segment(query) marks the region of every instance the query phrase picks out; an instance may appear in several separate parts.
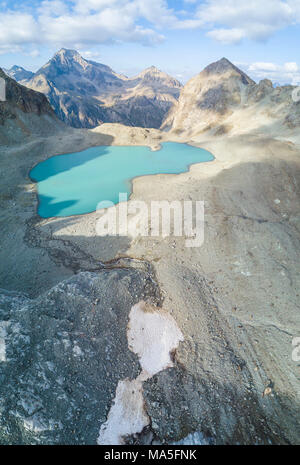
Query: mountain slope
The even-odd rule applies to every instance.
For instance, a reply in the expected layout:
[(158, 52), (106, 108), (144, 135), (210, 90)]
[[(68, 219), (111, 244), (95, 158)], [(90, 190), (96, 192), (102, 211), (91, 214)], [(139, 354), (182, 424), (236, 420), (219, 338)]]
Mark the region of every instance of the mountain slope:
[(116, 73), (107, 66), (82, 58), (77, 51), (62, 49), (30, 79), (22, 82), (28, 87), (44, 93), (60, 118), (68, 124), (74, 127), (92, 128), (104, 122), (117, 122), (132, 126), (152, 127), (157, 128), (161, 125), (163, 119), (171, 107), (177, 100), (181, 86), (179, 82), (154, 67), (149, 68), (137, 76), (131, 79)]
[(4, 69), (5, 73), (10, 77), (14, 79), (18, 82), (22, 82), (20, 81), (31, 79), (34, 75), (34, 73), (25, 69), (24, 68), (20, 66), (14, 65), (13, 67), (7, 70), (8, 69)]
[(292, 101), (293, 86), (286, 86), (273, 88), (272, 82), (264, 79), (257, 84), (228, 60), (224, 58), (210, 65), (188, 82), (181, 91), (180, 97), (163, 122), (162, 129), (193, 135), (208, 132), (212, 135), (221, 135), (225, 133), (233, 134), (251, 132), (263, 134), (275, 135), (291, 133), (300, 125), (300, 105)]
[(222, 58), (221, 60), (208, 66), (199, 74), (189, 80), (182, 90), (178, 103), (172, 109), (163, 124), (164, 129), (172, 127), (172, 129), (183, 130), (203, 128), (217, 119), (221, 121), (225, 114), (232, 111), (242, 103), (244, 94), (247, 87), (256, 84), (251, 79), (231, 63), (226, 58)]
[(29, 89), (21, 85), (5, 74), (0, 67), (0, 78), (5, 79), (6, 93), (6, 101), (0, 101), (0, 145), (8, 145), (21, 142), (26, 138), (32, 135), (48, 136), (55, 131), (64, 126), (62, 122), (58, 120), (46, 97), (40, 93)]

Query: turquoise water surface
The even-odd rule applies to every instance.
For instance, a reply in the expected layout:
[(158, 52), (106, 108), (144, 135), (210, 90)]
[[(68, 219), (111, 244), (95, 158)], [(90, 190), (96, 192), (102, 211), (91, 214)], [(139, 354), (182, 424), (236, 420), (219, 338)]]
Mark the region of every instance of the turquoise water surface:
[(43, 218), (67, 216), (89, 213), (96, 210), (97, 205), (100, 201), (109, 200), (116, 204), (119, 200), (119, 193), (125, 193), (129, 196), (132, 191), (131, 180), (138, 176), (166, 173), (177, 174), (188, 170), (190, 164), (209, 161), (214, 159), (211, 153), (203, 149), (180, 143), (165, 142), (159, 151), (151, 151), (149, 147), (139, 146), (98, 146), (79, 152), (51, 157), (35, 166), (30, 173), (31, 178), (38, 183), (38, 193), (39, 201), (38, 214)]

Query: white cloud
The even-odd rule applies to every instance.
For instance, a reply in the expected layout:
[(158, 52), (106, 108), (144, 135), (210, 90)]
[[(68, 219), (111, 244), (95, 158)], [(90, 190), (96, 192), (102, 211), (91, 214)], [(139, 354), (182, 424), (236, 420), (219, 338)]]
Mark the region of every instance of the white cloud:
[(117, 2), (120, 6), (124, 4), (123, 0), (118, 2), (115, 0), (78, 0), (75, 2), (75, 6), (74, 10), (78, 13), (86, 14), (91, 12), (92, 11), (100, 11), (105, 8), (115, 6)]
[(163, 29), (191, 29), (201, 28), (213, 39), (225, 44), (238, 43), (244, 39), (265, 40), (278, 30), (300, 22), (300, 0), (264, 0), (262, 5), (261, 0), (202, 0), (184, 0), (183, 5), (187, 5), (185, 10), (175, 10), (173, 1), (161, 0), (43, 0), (34, 11), (32, 6), (26, 11), (26, 2), (22, 7), (22, 12), (11, 11), (7, 5), (3, 6), (0, 15), (0, 50), (11, 47), (25, 47), (29, 44), (34, 46), (40, 45), (82, 47), (113, 42), (137, 42), (146, 45), (157, 44), (164, 40)]
[(289, 72), (297, 72), (299, 69), (297, 63), (293, 62), (288, 62), (284, 64), (284, 69)]
[(101, 55), (100, 53), (96, 51), (86, 50), (78, 50), (78, 51), (82, 57), (91, 60), (97, 60), (101, 59)]
[(107, 43), (117, 41), (140, 42), (146, 45), (158, 43), (163, 40), (163, 36), (148, 28), (144, 28), (136, 25), (131, 15), (126, 10), (121, 12), (112, 8), (108, 8), (98, 13), (89, 15), (82, 18), (81, 15), (66, 15), (50, 19), (47, 15), (39, 17), (39, 24), (42, 31), (45, 42), (69, 45), (76, 44), (88, 44)]
[(288, 62), (283, 64), (279, 64), (270, 62), (258, 62), (250, 64), (240, 64), (241, 68), (245, 70), (248, 74), (256, 80), (259, 80), (267, 78), (273, 81), (282, 84), (291, 84), (298, 85), (300, 82), (300, 72), (297, 63), (293, 62)]
[(171, 27), (178, 21), (176, 16), (172, 9), (169, 9), (166, 1), (158, 0), (134, 0), (133, 4), (136, 6), (139, 16), (144, 18), (154, 25), (160, 27), (164, 26), (167, 27)]
[(0, 14), (0, 47), (8, 48), (15, 45), (22, 47), (27, 44), (34, 44), (64, 46), (76, 46), (86, 44), (96, 44), (122, 41), (137, 42), (147, 45), (157, 44), (164, 40), (163, 34), (151, 26), (147, 27), (138, 23), (142, 17), (153, 24), (157, 15), (156, 27), (166, 24), (171, 24), (176, 18), (166, 6), (165, 2), (161, 0), (74, 0), (70, 3), (65, 0), (44, 0), (37, 9), (34, 17), (31, 13), (17, 13), (11, 10), (7, 10)]
[(261, 41), (267, 39), (278, 30), (300, 21), (300, 0), (263, 0), (249, 0), (245, 1), (237, 0), (207, 0), (199, 6), (196, 14), (197, 18), (202, 21), (203, 25), (213, 29), (208, 32), (209, 36), (223, 43), (236, 43), (243, 38)]
[(0, 44), (0, 55), (6, 54), (8, 53), (12, 54), (13, 53), (20, 53), (24, 50), (21, 48), (23, 47), (10, 45)]
[(29, 52), (28, 51), (28, 55), (34, 58), (38, 57), (39, 55), (40, 57), (40, 51), (37, 49), (35, 49), (33, 50)]
[(244, 30), (236, 28), (238, 29), (216, 29), (208, 32), (207, 35), (212, 38), (223, 43), (224, 44), (229, 44), (234, 43), (232, 44), (240, 43), (241, 41), (245, 36)]
[(0, 22), (1, 26), (0, 31), (0, 47), (2, 46), (6, 47), (20, 45), (28, 43), (33, 42), (38, 39), (38, 28), (36, 23), (34, 19), (30, 14), (26, 14), (13, 12), (3, 13), (5, 14), (0, 13)]
[(268, 62), (255, 62), (257, 63), (252, 63), (249, 67), (249, 71), (260, 72), (269, 72), (278, 71), (280, 68), (280, 66), (276, 64)]
[(68, 10), (68, 8), (66, 4), (61, 0), (43, 0), (37, 10), (37, 11), (39, 15), (48, 16), (59, 16), (67, 14)]

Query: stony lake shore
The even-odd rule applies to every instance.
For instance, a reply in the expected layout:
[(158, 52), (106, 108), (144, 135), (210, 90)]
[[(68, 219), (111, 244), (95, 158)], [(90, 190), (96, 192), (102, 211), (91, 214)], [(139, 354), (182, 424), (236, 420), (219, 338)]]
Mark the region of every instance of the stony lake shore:
[[(31, 139), (26, 144), (1, 148), (1, 221), (0, 280), (2, 289), (0, 340), (5, 341), (7, 364), (1, 364), (0, 443), (92, 444), (97, 442), (101, 426), (106, 422), (120, 381), (136, 379), (141, 372), (139, 357), (128, 346), (127, 327), (133, 306), (142, 301), (150, 301), (156, 312), (167, 312), (175, 321), (182, 334), (170, 365), (145, 380), (142, 385), (145, 412), (150, 422), (139, 435), (131, 432), (121, 440), (131, 443), (171, 442), (179, 441), (196, 432), (203, 443), (230, 444), (296, 444), (300, 442), (300, 416), (299, 363), (292, 360), (292, 339), (299, 336), (300, 218), (299, 185), (300, 162), (298, 145), (288, 141), (255, 135), (220, 136), (209, 140), (199, 136), (188, 139), (175, 133), (105, 124), (94, 130), (69, 130), (52, 137)], [(77, 151), (96, 145), (144, 145), (155, 147), (167, 140), (190, 143), (208, 150), (216, 157), (213, 162), (193, 165), (188, 172), (177, 175), (157, 175), (134, 179), (132, 200), (205, 200), (205, 241), (201, 248), (188, 249), (181, 237), (158, 238), (100, 237), (95, 236), (96, 213), (71, 217), (43, 219), (38, 216), (36, 188), (27, 174), (34, 165), (52, 155)]]

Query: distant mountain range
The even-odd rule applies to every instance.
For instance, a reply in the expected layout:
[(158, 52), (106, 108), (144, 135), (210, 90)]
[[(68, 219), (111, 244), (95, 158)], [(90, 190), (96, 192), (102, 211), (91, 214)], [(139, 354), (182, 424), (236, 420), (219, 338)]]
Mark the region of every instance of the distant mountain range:
[[(176, 80), (152, 66), (133, 78), (128, 78), (113, 71), (108, 66), (83, 59), (76, 51), (61, 49), (51, 60), (29, 79), (20, 79), (22, 85), (16, 88), (17, 83), (7, 76), (9, 95), (11, 89), (14, 96), (15, 110), (6, 102), (0, 106), (0, 125), (5, 120), (6, 116), (14, 114), (21, 118), (18, 127), (18, 131), (27, 124), (28, 118), (20, 117), (20, 110), (27, 112), (28, 107), (37, 115), (42, 107), (49, 116), (51, 108), (41, 93), (30, 93), (23, 85), (46, 95), (59, 118), (70, 126), (91, 128), (100, 125), (104, 122), (122, 123), (128, 126), (152, 127), (180, 134), (185, 134), (188, 138), (203, 133), (213, 137), (226, 134), (231, 135), (245, 133), (262, 134), (267, 136), (278, 137), (293, 133), (300, 127), (300, 104), (292, 100), (293, 85), (273, 87), (272, 82), (266, 79), (256, 83), (242, 71), (225, 58), (211, 64), (187, 83), (184, 87)], [(7, 73), (19, 79), (27, 71), (19, 67), (15, 67)], [(35, 131), (31, 122), (30, 131)], [(38, 103), (37, 108), (32, 102)], [(48, 132), (45, 125), (44, 132)]]
[(34, 75), (34, 73), (25, 69), (24, 68), (20, 66), (14, 65), (12, 68), (8, 69), (3, 68), (3, 71), (9, 76), (19, 82), (23, 80), (27, 80), (31, 79)]
[(63, 48), (47, 63), (34, 74), (19, 67), (14, 67), (6, 73), (22, 84), (34, 90), (44, 93), (61, 120), (76, 128), (92, 128), (104, 122), (116, 122), (131, 126), (159, 128), (168, 111), (177, 100), (182, 86), (180, 82), (152, 66), (133, 78), (129, 78), (115, 72), (108, 66), (85, 59), (76, 51)]

